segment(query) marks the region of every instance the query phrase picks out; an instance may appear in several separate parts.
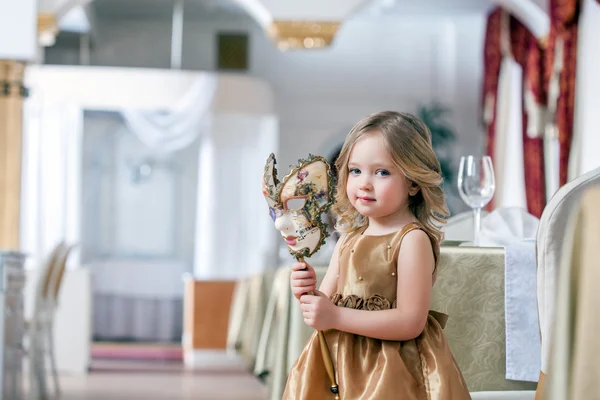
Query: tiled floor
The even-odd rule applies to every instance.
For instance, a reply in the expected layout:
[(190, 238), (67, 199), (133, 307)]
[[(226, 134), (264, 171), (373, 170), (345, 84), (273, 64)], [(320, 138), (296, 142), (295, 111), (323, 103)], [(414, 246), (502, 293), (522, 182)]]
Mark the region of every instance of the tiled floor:
[(95, 361), (92, 366), (92, 370), (89, 375), (84, 377), (66, 376), (61, 376), (62, 400), (192, 400), (267, 400), (267, 390), (251, 375), (242, 368), (229, 366), (212, 368), (204, 367), (193, 370), (185, 370), (181, 363), (101, 361)]

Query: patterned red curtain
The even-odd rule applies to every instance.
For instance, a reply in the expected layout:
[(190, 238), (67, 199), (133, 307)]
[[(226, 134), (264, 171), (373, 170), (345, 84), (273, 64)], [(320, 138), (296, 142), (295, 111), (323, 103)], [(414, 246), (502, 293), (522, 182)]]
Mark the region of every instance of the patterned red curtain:
[[(503, 10), (500, 8), (495, 8), (488, 16), (484, 46), (484, 76), (482, 101), (483, 121), (485, 125), (486, 147), (486, 154), (493, 158), (494, 150), (495, 125), (496, 117), (496, 104), (499, 74), (502, 60), (501, 43), (500, 39), (501, 35), (501, 23)], [(493, 207), (493, 198), (487, 208), (491, 210)]]
[[(522, 101), (522, 125), (524, 166), (524, 172), (527, 206), (529, 213), (539, 218), (546, 203), (544, 169), (543, 136), (543, 126), (538, 119), (530, 131), (530, 116), (528, 112), (535, 112), (546, 108), (546, 97), (543, 88), (544, 71), (543, 64), (543, 52), (539, 45), (537, 38), (516, 18), (511, 17), (510, 23), (511, 41), (511, 50), (516, 62), (523, 68), (523, 86), (525, 94)], [(526, 105), (525, 96), (533, 96), (531, 100), (536, 106)], [(531, 116), (535, 121), (535, 115)]]
[(496, 113), (495, 107), (498, 88), (498, 80), (502, 59), (500, 39), (502, 11), (500, 8), (496, 8), (488, 17), (484, 47), (484, 75), (482, 104), (483, 108), (483, 118), (486, 128), (486, 153), (492, 157), (494, 153), (494, 131)]
[[(504, 11), (500, 8), (496, 8), (488, 17), (484, 49), (484, 82), (483, 99), (484, 121), (486, 125), (486, 153), (493, 158), (495, 137), (496, 105), (500, 67), (502, 62), (501, 33), (502, 18)], [(535, 103), (544, 108), (546, 103), (544, 88), (543, 59), (543, 53), (535, 37), (515, 17), (510, 17), (510, 51), (516, 62), (523, 67), (523, 87), (531, 93)], [(539, 218), (546, 202), (545, 195), (544, 166), (543, 154), (542, 126), (538, 127), (536, 133), (532, 135), (527, 134), (529, 122), (524, 99), (523, 100), (523, 145), (526, 193), (528, 211)], [(493, 204), (489, 204), (489, 210), (493, 209)]]
[[(579, 0), (550, 0), (550, 15), (551, 23), (545, 59), (546, 75), (545, 80), (546, 92), (550, 94), (549, 92), (553, 74), (558, 74), (559, 93), (556, 102), (556, 112), (554, 116), (554, 120), (558, 134), (558, 139), (560, 147), (559, 181), (560, 187), (567, 182), (568, 170), (568, 163), (572, 140), (574, 119), (575, 85), (577, 50), (578, 22), (581, 6)], [(556, 69), (557, 64), (562, 64), (562, 68)]]
[(543, 137), (545, 120), (545, 112), (547, 104), (547, 97), (544, 87), (544, 60), (545, 52), (536, 38), (532, 34), (529, 38), (529, 45), (526, 62), (524, 66), (524, 94), (531, 97), (525, 100), (531, 103), (523, 108), (532, 113), (538, 113), (536, 120), (529, 125), (529, 115), (524, 111), (524, 127), (523, 143), (525, 176), (526, 194), (528, 209), (531, 214), (540, 218), (547, 201), (546, 196), (545, 174)]

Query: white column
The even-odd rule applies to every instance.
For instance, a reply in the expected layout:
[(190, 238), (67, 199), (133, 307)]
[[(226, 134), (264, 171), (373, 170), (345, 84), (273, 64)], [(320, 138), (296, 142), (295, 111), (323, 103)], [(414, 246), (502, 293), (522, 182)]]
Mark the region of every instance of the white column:
[(600, 64), (600, 42), (598, 38), (600, 34), (600, 4), (595, 0), (584, 0), (579, 23), (578, 39), (574, 127), (573, 140), (569, 162), (569, 180), (573, 179), (600, 166), (600, 159), (597, 154), (600, 144), (600, 136), (597, 129), (600, 125), (600, 98), (598, 94), (600, 90), (600, 76), (597, 69)]
[(199, 280), (211, 279), (215, 275), (215, 271), (218, 270), (216, 253), (217, 251), (216, 244), (217, 234), (215, 230), (217, 217), (217, 184), (216, 171), (217, 167), (216, 158), (216, 150), (213, 138), (213, 128), (207, 129), (200, 142), (198, 182), (196, 217), (196, 224), (194, 276)]
[(215, 116), (212, 126), (203, 137), (199, 154), (199, 158), (195, 259), (194, 271), (195, 279), (202, 280), (224, 280), (235, 279), (257, 273), (267, 268), (275, 268), (277, 239), (275, 229), (268, 213), (268, 208), (261, 191), (261, 180), (265, 162), (269, 154), (276, 150), (278, 144), (277, 121), (273, 117), (230, 115)]

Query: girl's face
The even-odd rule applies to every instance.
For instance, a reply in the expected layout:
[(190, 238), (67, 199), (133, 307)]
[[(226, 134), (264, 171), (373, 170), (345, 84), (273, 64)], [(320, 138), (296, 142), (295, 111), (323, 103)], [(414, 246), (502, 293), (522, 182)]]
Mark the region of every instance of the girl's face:
[(351, 203), (359, 213), (371, 219), (382, 219), (408, 210), (408, 204), (410, 185), (403, 172), (394, 164), (381, 134), (376, 131), (365, 135), (354, 144), (349, 158), (348, 169), (348, 178), (346, 186), (347, 194)]

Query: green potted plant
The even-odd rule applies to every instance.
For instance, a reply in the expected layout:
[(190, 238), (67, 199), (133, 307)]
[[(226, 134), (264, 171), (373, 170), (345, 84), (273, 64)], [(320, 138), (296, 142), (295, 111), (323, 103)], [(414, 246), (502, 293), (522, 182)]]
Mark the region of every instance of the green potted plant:
[(443, 188), (446, 195), (451, 214), (453, 210), (453, 205), (458, 198), (456, 186), (455, 175), (456, 175), (453, 160), (453, 152), (456, 135), (454, 129), (446, 119), (452, 110), (441, 104), (436, 102), (429, 105), (422, 105), (418, 107), (416, 115), (421, 118), (431, 131), (433, 148), (440, 162), (442, 175), (444, 179)]

